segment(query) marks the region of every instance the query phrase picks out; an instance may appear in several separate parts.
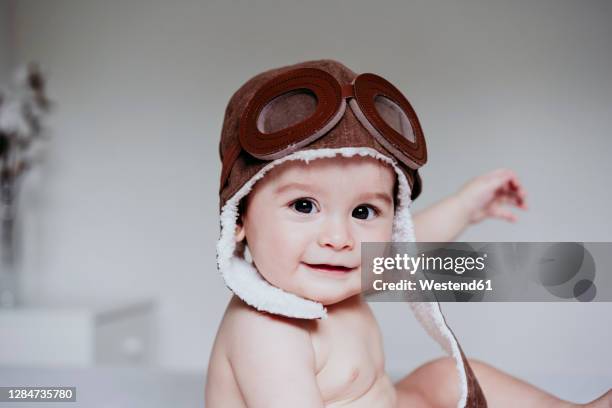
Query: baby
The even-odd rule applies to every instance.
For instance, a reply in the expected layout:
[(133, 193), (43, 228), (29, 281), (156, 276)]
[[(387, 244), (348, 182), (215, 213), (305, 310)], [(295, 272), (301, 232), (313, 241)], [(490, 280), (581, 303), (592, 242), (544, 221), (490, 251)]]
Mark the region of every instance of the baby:
[[(361, 294), (361, 242), (439, 241), (453, 240), (469, 225), (493, 216), (515, 222), (515, 216), (505, 205), (526, 209), (525, 192), (512, 170), (500, 169), (472, 180), (455, 194), (414, 216), (414, 224), (408, 208), (422, 190), (418, 169), (427, 159), (425, 143), (418, 119), (407, 100), (392, 84), (374, 74), (357, 75), (333, 60), (307, 62), (262, 73), (246, 83), (229, 101), (219, 150), (223, 164), (221, 179), (221, 234), (217, 248), (219, 268), (229, 288), (234, 292), (218, 331), (207, 372), (206, 407), (437, 407), (574, 406), (476, 360), (468, 360), (443, 318), (437, 304), (412, 305), (418, 319), (450, 355), (421, 366), (394, 385), (385, 371), (381, 335), (377, 322)], [(608, 406), (609, 400), (604, 395), (591, 406)]]

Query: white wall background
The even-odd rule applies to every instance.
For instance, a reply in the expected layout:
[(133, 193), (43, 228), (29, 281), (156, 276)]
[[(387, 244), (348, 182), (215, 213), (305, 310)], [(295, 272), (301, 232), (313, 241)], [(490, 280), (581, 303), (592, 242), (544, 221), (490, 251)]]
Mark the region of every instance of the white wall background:
[[(492, 220), (470, 230), (461, 239), (476, 241), (611, 241), (612, 222), (609, 215), (612, 138), (612, 3), (602, 0), (470, 1), (264, 1), (58, 0), (51, 1), (21, 0), (17, 2), (17, 60), (38, 60), (49, 74), (49, 92), (58, 105), (50, 123), (54, 134), (45, 162), (24, 193), (24, 232), (27, 242), (24, 270), (27, 300), (36, 303), (105, 302), (135, 297), (157, 296), (161, 313), (159, 365), (176, 370), (203, 370), (229, 294), (215, 268), (215, 244), (218, 234), (218, 140), (225, 105), (232, 92), (252, 75), (268, 68), (309, 59), (332, 57), (357, 70), (381, 73), (406, 93), (419, 114), (427, 139), (431, 159), (423, 171), (424, 193), (414, 206), (417, 210), (456, 190), (468, 178), (502, 165), (515, 169), (528, 190), (530, 209), (515, 226)], [(612, 375), (610, 304), (444, 304), (446, 314), (466, 353), (532, 381), (541, 373)], [(374, 304), (384, 330), (389, 371), (402, 374), (440, 353), (410, 315), (407, 304)]]

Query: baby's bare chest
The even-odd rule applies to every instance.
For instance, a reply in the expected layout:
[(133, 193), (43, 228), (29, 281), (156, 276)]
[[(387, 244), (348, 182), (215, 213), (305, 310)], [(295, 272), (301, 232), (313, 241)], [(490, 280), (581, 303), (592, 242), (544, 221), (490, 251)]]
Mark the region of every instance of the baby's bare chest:
[(331, 313), (328, 319), (320, 322), (316, 330), (311, 335), (315, 351), (316, 367), (317, 372), (316, 377), (323, 399), (327, 405), (335, 403), (352, 402), (367, 399), (368, 394), (386, 392), (393, 392), (387, 389), (390, 383), (384, 369), (384, 355), (380, 330), (369, 309), (354, 313), (335, 316)]

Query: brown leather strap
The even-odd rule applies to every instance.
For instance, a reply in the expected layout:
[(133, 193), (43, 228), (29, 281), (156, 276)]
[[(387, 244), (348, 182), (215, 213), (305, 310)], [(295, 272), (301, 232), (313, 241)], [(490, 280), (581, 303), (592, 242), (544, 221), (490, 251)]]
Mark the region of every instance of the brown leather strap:
[(455, 340), (460, 352), (462, 358), (467, 384), (467, 397), (465, 407), (468, 408), (487, 408), (487, 401), (474, 372), (472, 369), (466, 356), (452, 329), (448, 325), (445, 318), (443, 317), (445, 324)]
[(468, 393), (465, 408), (487, 408), (487, 402), (483, 392), (475, 375), (460, 345), (459, 347), (462, 358), (467, 379), (467, 383)]
[(352, 83), (350, 84), (346, 84), (342, 85), (342, 98), (344, 99), (351, 98), (355, 96), (354, 91), (354, 87)]

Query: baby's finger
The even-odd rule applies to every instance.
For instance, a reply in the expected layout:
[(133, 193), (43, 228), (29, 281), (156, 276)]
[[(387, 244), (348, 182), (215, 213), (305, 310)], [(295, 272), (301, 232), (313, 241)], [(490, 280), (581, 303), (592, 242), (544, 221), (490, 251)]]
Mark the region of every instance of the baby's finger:
[(518, 181), (512, 178), (512, 179), (509, 180), (508, 184), (510, 189), (514, 191), (518, 191), (519, 186), (518, 185)]
[(493, 217), (503, 219), (509, 222), (516, 222), (518, 219), (516, 215), (511, 212), (508, 208), (504, 207), (501, 205), (495, 205), (490, 208), (489, 214)]
[(510, 170), (504, 172), (500, 172), (495, 182), (501, 183), (496, 191), (496, 196), (505, 195), (513, 197), (513, 204), (522, 209), (527, 210), (526, 197), (526, 192), (516, 175)]
[(515, 206), (524, 210), (527, 209), (526, 199), (526, 193), (523, 191), (515, 191), (503, 188), (499, 188), (496, 192), (495, 196), (496, 200), (500, 200), (504, 203), (515, 205)]
[[(518, 184), (518, 180), (515, 174), (512, 170), (506, 169), (499, 169), (498, 171), (492, 172), (488, 181), (489, 185), (492, 190), (502, 188), (511, 190), (513, 186), (519, 187)], [(512, 180), (512, 185), (510, 184)]]
[(515, 180), (510, 180), (510, 189), (512, 190), (516, 205), (523, 210), (527, 210), (526, 197), (527, 195), (521, 184)]
[(516, 177), (514, 177), (509, 180), (508, 185), (509, 185), (509, 189), (517, 193), (518, 196), (524, 197), (526, 194), (526, 192), (524, 188), (521, 183), (520, 183)]
[(517, 206), (522, 209), (525, 210), (529, 209), (526, 201), (526, 194), (523, 194), (523, 196), (519, 196), (517, 199)]

